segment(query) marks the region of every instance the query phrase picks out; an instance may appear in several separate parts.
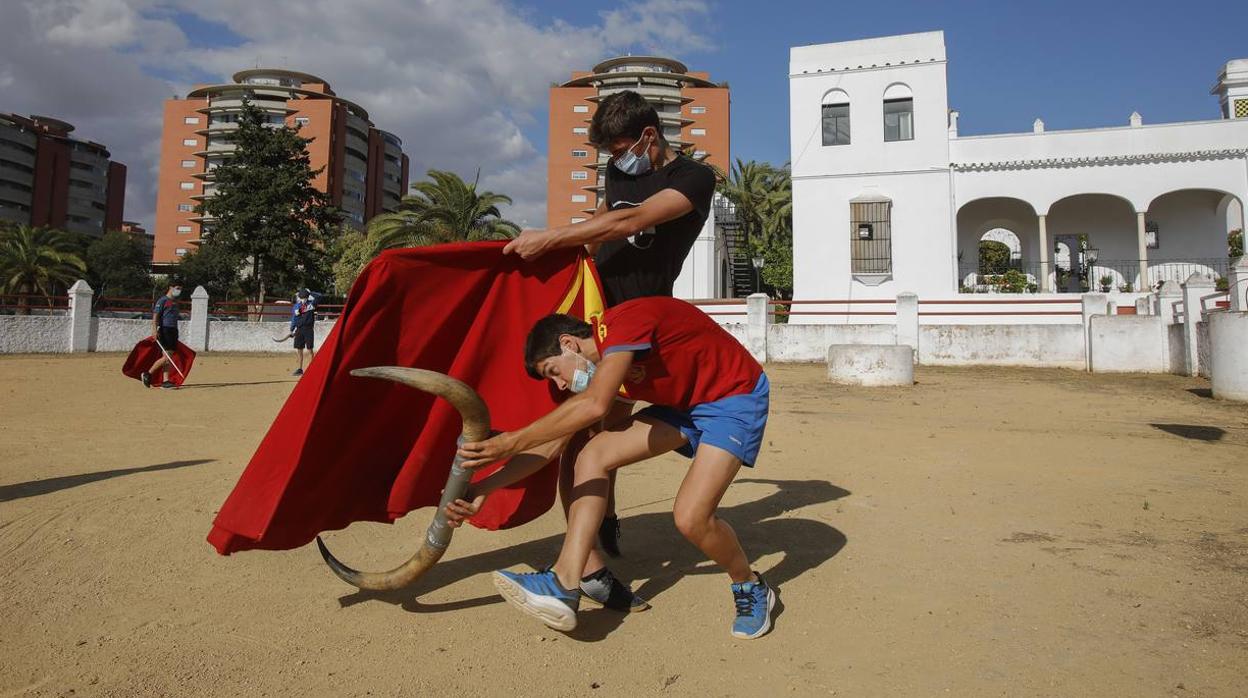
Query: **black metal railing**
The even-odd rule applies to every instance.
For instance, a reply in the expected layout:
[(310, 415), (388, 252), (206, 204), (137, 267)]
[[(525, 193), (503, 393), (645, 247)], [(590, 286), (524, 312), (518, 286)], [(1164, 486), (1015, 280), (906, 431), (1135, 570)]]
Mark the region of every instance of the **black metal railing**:
[[(1103, 292), (1145, 292), (1154, 290), (1166, 281), (1184, 282), (1195, 273), (1215, 279), (1215, 284), (1224, 284), (1229, 271), (1230, 261), (1226, 258), (1194, 258), (1181, 260), (1098, 260), (1090, 263), (1070, 265), (1064, 262), (1050, 262), (1043, 266), (1038, 262), (1018, 260), (995, 262), (991, 264), (959, 263), (959, 290), (963, 293), (1032, 293), (1040, 291), (1042, 276), (1047, 273), (1050, 291), (1058, 293)], [(1140, 270), (1146, 266), (1146, 279), (1140, 280)]]

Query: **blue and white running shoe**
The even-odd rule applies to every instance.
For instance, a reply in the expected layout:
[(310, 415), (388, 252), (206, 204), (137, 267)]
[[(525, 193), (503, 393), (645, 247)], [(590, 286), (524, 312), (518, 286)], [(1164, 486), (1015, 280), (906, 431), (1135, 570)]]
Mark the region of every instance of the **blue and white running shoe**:
[(581, 593), (579, 589), (572, 591), (563, 588), (552, 570), (547, 569), (538, 572), (518, 573), (502, 570), (494, 572), (493, 579), (495, 586), (504, 599), (520, 610), (536, 618), (551, 628), (566, 632), (575, 629)]
[(742, 639), (754, 639), (764, 635), (771, 629), (771, 615), (776, 603), (775, 591), (767, 585), (762, 576), (758, 574), (758, 582), (735, 583), (731, 585), (736, 611), (736, 615), (731, 632), (734, 637)]

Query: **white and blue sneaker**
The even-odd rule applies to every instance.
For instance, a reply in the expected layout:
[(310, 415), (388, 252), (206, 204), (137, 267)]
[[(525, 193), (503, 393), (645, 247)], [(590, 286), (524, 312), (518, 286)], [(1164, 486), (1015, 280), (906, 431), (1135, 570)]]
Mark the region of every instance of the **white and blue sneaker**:
[(504, 599), (523, 612), (536, 618), (551, 628), (566, 632), (575, 629), (581, 593), (579, 589), (571, 591), (563, 588), (553, 570), (547, 569), (538, 572), (518, 573), (502, 570), (494, 572), (493, 579), (495, 586)]
[(771, 629), (771, 615), (777, 602), (774, 590), (767, 585), (761, 575), (757, 575), (758, 582), (735, 583), (731, 585), (736, 610), (736, 614), (731, 633), (734, 637), (742, 639), (754, 639), (764, 635)]

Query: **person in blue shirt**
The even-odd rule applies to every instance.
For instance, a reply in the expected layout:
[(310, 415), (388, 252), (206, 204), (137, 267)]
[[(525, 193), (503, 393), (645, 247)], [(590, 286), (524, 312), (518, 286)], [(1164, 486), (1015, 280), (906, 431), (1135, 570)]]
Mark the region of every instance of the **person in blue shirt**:
[[(164, 350), (161, 357), (155, 361), (149, 369), (140, 375), (144, 386), (151, 387), (151, 374), (156, 372), (169, 363), (169, 355), (176, 350), (178, 342), (178, 328), (179, 310), (177, 300), (181, 293), (181, 286), (177, 284), (169, 285), (167, 293), (159, 298), (154, 305), (151, 335)], [(160, 387), (167, 389), (176, 388), (176, 384), (170, 380), (165, 380)]]
[(292, 307), (292, 314), (290, 324), (290, 330), (293, 336), (293, 345), (298, 354), (298, 366), (292, 375), (297, 376), (302, 376), (304, 360), (303, 355), (305, 347), (308, 351), (309, 364), (314, 356), (314, 330), (316, 303), (317, 297), (305, 288), (298, 291), (296, 301)]

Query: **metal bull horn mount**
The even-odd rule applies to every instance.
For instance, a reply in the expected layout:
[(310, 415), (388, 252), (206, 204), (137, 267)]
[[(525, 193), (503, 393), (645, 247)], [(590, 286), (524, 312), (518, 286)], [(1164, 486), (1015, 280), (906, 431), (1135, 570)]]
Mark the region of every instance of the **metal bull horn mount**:
[[(427, 531), (420, 549), (405, 564), (386, 572), (363, 572), (352, 569), (336, 559), (318, 535), (317, 543), (323, 558), (332, 571), (343, 581), (363, 590), (385, 591), (404, 588), (423, 576), (441, 557), (449, 545), (454, 529), (448, 525), (445, 511), (448, 504), (464, 495), (472, 472), (462, 467), (462, 459), (457, 455), (453, 461), (445, 488), (435, 516)], [(460, 442), (482, 441), (490, 436), (490, 419), (488, 409), (478, 394), (466, 384), (443, 374), (420, 369), (389, 366), (364, 368), (350, 371), (353, 376), (380, 378), (396, 382), (439, 396), (451, 403), (461, 415), (463, 422)]]

